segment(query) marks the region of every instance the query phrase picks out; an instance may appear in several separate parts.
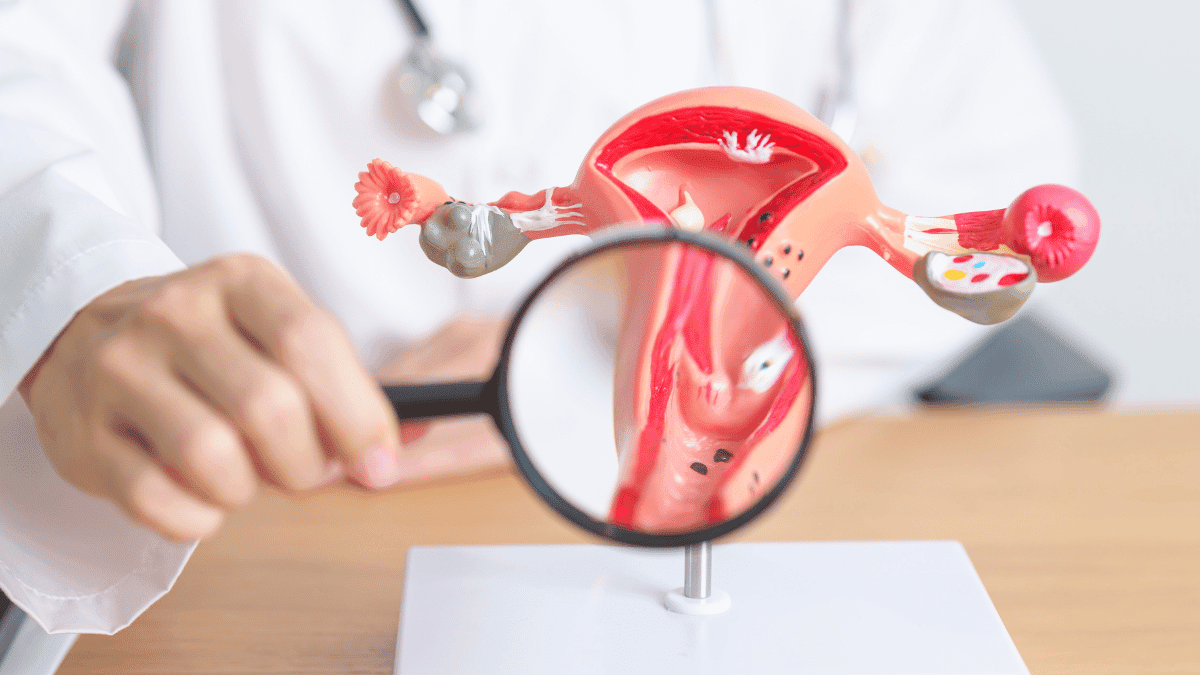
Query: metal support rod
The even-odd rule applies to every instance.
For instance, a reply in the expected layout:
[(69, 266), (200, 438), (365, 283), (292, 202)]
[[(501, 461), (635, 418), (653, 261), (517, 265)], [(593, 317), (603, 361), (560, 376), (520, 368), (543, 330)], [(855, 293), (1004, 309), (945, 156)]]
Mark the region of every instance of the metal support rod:
[(684, 596), (693, 599), (707, 599), (711, 594), (711, 542), (706, 541), (698, 544), (690, 545), (685, 547), (685, 573)]

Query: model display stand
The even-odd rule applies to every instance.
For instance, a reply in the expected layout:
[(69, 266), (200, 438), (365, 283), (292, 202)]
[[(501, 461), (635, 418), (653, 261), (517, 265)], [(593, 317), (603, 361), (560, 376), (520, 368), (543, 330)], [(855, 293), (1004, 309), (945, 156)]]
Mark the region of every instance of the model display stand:
[(413, 547), (408, 556), (395, 671), (399, 675), (618, 673), (714, 673), (897, 674), (1028, 673), (962, 546), (955, 541), (888, 542), (741, 543), (715, 546), (714, 588), (726, 591), (732, 600), (729, 611), (713, 616), (686, 616), (665, 609), (664, 598), (682, 580), (683, 560), (678, 550), (648, 550), (592, 545), (451, 547)]

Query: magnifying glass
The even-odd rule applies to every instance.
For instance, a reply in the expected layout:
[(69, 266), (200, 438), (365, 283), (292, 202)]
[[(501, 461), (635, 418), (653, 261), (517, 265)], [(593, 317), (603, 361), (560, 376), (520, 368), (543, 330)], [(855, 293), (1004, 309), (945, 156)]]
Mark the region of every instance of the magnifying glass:
[(389, 384), (383, 388), (401, 420), (481, 413), (491, 416), (529, 485), (556, 511), (585, 530), (620, 543), (656, 547), (686, 546), (711, 541), (740, 527), (764, 511), (782, 493), (798, 469), (813, 430), (814, 378), (803, 325), (783, 289), (739, 246), (711, 233), (640, 226), (598, 236), (590, 247), (561, 263), (524, 299), (508, 329), (496, 370), (487, 381), (432, 384)]

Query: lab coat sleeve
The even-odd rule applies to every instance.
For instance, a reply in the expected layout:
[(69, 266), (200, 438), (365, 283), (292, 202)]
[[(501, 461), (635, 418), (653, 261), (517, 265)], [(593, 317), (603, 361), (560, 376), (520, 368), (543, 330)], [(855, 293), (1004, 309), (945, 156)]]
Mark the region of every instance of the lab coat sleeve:
[(921, 0), (903, 3), (869, 0), (858, 6), (864, 11), (855, 23), (856, 80), (861, 122), (853, 143), (873, 170), (875, 186), (886, 204), (915, 215), (943, 215), (957, 212), (1003, 208), (1025, 189), (1048, 181), (1079, 187), (1078, 147), (1074, 124), (1061, 94), (1014, 4), (1008, 0)]
[[(78, 310), (102, 293), (130, 279), (167, 273), (184, 267), (158, 237), (154, 189), (140, 143), (137, 117), (124, 83), (109, 63), (112, 41), (128, 8), (121, 2), (25, 1), (0, 3), (0, 397), (6, 401), (0, 409), (0, 589), (50, 632), (113, 632), (127, 624), (170, 587), (193, 547), (169, 543), (132, 522), (111, 504), (80, 492), (59, 478), (40, 447), (30, 413), (13, 389)], [(102, 19), (109, 19), (108, 34), (104, 34)]]

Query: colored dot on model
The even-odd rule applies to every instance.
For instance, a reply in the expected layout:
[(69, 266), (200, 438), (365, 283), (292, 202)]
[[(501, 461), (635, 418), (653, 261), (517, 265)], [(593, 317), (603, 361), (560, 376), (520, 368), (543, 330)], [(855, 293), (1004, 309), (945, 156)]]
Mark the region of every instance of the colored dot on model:
[(982, 267), (985, 265), (985, 261), (981, 261), (974, 264), (973, 267), (977, 269)]
[(972, 258), (972, 255), (964, 255), (953, 258), (953, 262), (957, 263), (961, 263), (966, 262)]
[(978, 283), (983, 281), (990, 277), (990, 274), (983, 273), (985, 274), (978, 274), (971, 278), (971, 283)]
[(966, 275), (965, 271), (957, 270), (947, 270), (943, 275), (947, 280), (955, 281), (963, 279)]
[(1007, 274), (998, 281), (998, 286), (1006, 286), (1015, 284), (1020, 282), (1027, 278), (1029, 274)]

